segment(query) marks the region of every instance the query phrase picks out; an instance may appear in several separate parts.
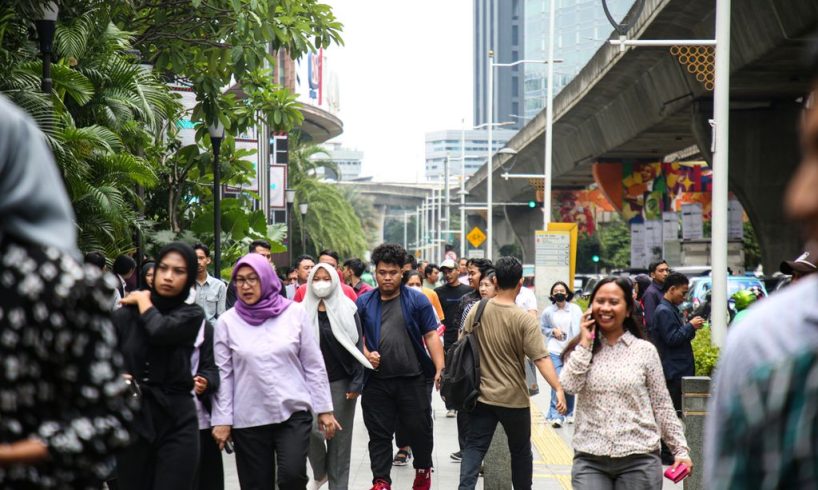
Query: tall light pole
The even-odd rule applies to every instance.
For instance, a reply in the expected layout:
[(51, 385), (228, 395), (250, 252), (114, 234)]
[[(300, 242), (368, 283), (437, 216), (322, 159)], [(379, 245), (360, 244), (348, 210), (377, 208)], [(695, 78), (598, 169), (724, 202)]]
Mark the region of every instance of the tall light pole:
[(208, 128), (214, 157), (213, 166), (213, 171), (214, 221), (214, 271), (217, 278), (221, 279), (221, 175), (219, 159), (220, 152), (220, 148), (225, 132), (225, 127), (217, 118)]
[(551, 217), (551, 194), (552, 180), (553, 136), (552, 132), (553, 126), (553, 91), (555, 28), (556, 6), (556, 0), (550, 0), (549, 37), (549, 46), (547, 59), (548, 67), (547, 71), (546, 116), (545, 139), (544, 176), (543, 202), (544, 206), (543, 213), (543, 230), (547, 232)]
[(712, 290), (712, 324), (713, 342), (719, 346), (723, 346), (727, 327), (727, 286), (728, 200), (729, 143), (730, 77), (730, 44), (731, 0), (716, 0), (716, 37), (715, 60), (714, 109), (715, 128), (713, 139), (714, 152), (713, 157), (712, 220), (711, 236)]
[(460, 257), (466, 257), (465, 232), (466, 227), (465, 220), (465, 150), (465, 120), (462, 120), (460, 155), (461, 168), (460, 183)]
[[(448, 153), (445, 158), (444, 167), (444, 204), (445, 214), (444, 221), (446, 225), (446, 243), (448, 243), (450, 236), (451, 222), (450, 203), (449, 162), (450, 164)], [(443, 247), (442, 243), (440, 247)]]
[(47, 94), (51, 95), (53, 81), (51, 77), (51, 59), (54, 37), (59, 10), (57, 2), (51, 1), (43, 6), (40, 18), (35, 21), (35, 25), (38, 33), (38, 38), (40, 50), (42, 57), (42, 72), (41, 91)]
[[(511, 67), (522, 64), (537, 63), (547, 63), (550, 65), (563, 61), (551, 58), (548, 60), (519, 60), (509, 63), (493, 63), (494, 53), (493, 49), (488, 51), (488, 68), (487, 72), (488, 80), (487, 86), (488, 90), (488, 105), (487, 109), (488, 121), (488, 141), (487, 168), (487, 252), (487, 258), (492, 259), (493, 255), (493, 243), (494, 239), (493, 230), (493, 212), (492, 208), (493, 194), (493, 139), (493, 87), (494, 69), (497, 67)], [(554, 5), (552, 0), (552, 10)]]
[(493, 189), (492, 179), (493, 171), (493, 93), (494, 51), (490, 49), (488, 52), (488, 81), (487, 85), (488, 93), (487, 112), (488, 122), (487, 135), (488, 139), (487, 152), (487, 214), (486, 223), (487, 247), (486, 258), (493, 261), (493, 222), (492, 211)]
[(289, 267), (293, 265), (293, 247), (294, 241), (292, 235), (292, 220), (293, 206), (295, 201), (296, 193), (295, 189), (287, 189), (285, 190), (287, 205), (287, 235), (288, 263)]
[(420, 206), (417, 206), (415, 213), (415, 223), (414, 248), (417, 256), (420, 246), (419, 242), (420, 238), (420, 216), (421, 212), (420, 210)]
[(408, 220), (409, 212), (404, 212), (403, 229), (403, 241), (404, 249), (408, 251), (409, 249), (408, 236), (407, 232), (408, 226)]
[(302, 254), (306, 254), (305, 228), (305, 224), (306, 217), (308, 210), (308, 203), (300, 203), (299, 206), (300, 213), (302, 217), (301, 224), (301, 238)]

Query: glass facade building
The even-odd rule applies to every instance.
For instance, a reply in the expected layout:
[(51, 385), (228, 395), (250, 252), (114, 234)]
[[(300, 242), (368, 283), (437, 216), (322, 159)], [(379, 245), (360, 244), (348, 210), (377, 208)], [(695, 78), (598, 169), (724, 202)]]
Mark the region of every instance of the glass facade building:
[[(461, 141), (465, 142), (463, 151), (465, 164), (465, 174), (467, 178), (480, 168), (487, 160), (488, 145), (487, 130), (445, 130), (426, 133), (425, 142), (425, 177), (427, 181), (441, 181), (444, 177), (444, 166), (447, 155), (449, 159), (449, 171), (450, 177), (461, 176)], [(515, 130), (496, 128), (493, 133), (493, 144), (492, 148), (495, 154), (515, 134)]]
[[(554, 96), (576, 76), (613, 32), (613, 27), (606, 17), (600, 0), (525, 0), (525, 11), (524, 50), (526, 59), (548, 59), (549, 19), (551, 1), (556, 1), (555, 43), (554, 57), (564, 61), (554, 66)], [(524, 115), (527, 120), (536, 116), (545, 106), (547, 90), (547, 65), (527, 64), (525, 68), (524, 83)], [(634, 0), (607, 0), (612, 16), (618, 21), (622, 19), (633, 5)]]

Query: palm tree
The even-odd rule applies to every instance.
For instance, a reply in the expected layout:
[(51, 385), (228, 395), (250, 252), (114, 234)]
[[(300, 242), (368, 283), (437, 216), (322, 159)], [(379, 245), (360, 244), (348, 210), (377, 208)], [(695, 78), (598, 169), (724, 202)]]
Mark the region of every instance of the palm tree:
[[(156, 173), (143, 155), (154, 147), (163, 145), (162, 126), (177, 109), (177, 104), (165, 86), (153, 75), (136, 64), (127, 53), (130, 48), (130, 35), (114, 26), (103, 9), (93, 9), (58, 24), (54, 46), (56, 60), (52, 68), (54, 87), (50, 97), (39, 93), (41, 64), (36, 54), (19, 41), (20, 26), (0, 14), (0, 23), (6, 22), (5, 29), (0, 29), (0, 59), (6, 61), (7, 76), (0, 78), (0, 90), (33, 116), (46, 135), (61, 171), (76, 214), (79, 246), (85, 250), (102, 250), (110, 257), (133, 248), (133, 233), (140, 225), (138, 210), (142, 204), (137, 192), (138, 186), (149, 187), (157, 183)], [(10, 37), (2, 38), (3, 31), (11, 33)]]
[[(296, 198), (293, 209), (297, 210), (300, 203), (308, 203), (309, 207), (304, 223), (299, 212), (294, 214), (294, 236), (299, 236), (302, 225), (305, 231), (307, 250), (302, 252), (311, 252), (316, 255), (321, 249), (332, 248), (344, 256), (360, 256), (367, 248), (367, 241), (359, 219), (353, 207), (337, 187), (320, 180), (317, 175), (317, 170), (322, 167), (338, 173), (337, 167), (333, 162), (314, 157), (328, 156), (324, 150), (315, 145), (299, 143), (291, 146), (288, 171), (289, 185), (296, 190)], [(290, 240), (292, 246), (299, 240)]]

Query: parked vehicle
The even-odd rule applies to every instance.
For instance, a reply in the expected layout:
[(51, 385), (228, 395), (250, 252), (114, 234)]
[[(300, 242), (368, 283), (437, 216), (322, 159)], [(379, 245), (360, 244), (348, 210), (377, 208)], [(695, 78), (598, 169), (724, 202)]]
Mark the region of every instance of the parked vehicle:
[[(709, 308), (710, 296), (710, 292), (712, 288), (712, 279), (708, 276), (694, 278), (691, 282), (690, 287), (686, 301), (681, 305), (680, 309), (688, 316), (694, 316), (699, 315), (704, 317), (709, 320), (710, 313)], [(765, 297), (768, 293), (762, 280), (754, 277), (746, 276), (728, 276), (728, 286), (727, 297), (731, 298), (737, 291), (745, 289), (757, 288), (761, 290)], [(732, 299), (728, 299), (728, 308), (733, 310)]]

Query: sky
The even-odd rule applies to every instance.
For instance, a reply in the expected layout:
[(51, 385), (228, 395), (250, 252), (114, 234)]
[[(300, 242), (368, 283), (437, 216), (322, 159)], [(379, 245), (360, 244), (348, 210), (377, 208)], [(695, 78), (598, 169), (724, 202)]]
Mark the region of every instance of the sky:
[(344, 133), (336, 139), (346, 147), (364, 151), (362, 175), (371, 176), (380, 181), (416, 182), (424, 180), (425, 132), (443, 129), (461, 129), (463, 119), (470, 125), (472, 118), (473, 71), (472, 31), (473, 0), (416, 0), (411, 2), (392, 0), (325, 0), (333, 9), (337, 18), (344, 24), (343, 37), (345, 45), (325, 50), (327, 67), (336, 73), (339, 81), (340, 116), (344, 125)]

